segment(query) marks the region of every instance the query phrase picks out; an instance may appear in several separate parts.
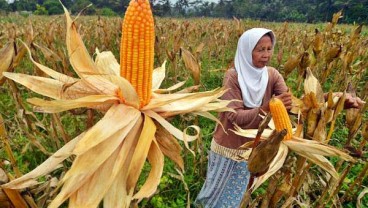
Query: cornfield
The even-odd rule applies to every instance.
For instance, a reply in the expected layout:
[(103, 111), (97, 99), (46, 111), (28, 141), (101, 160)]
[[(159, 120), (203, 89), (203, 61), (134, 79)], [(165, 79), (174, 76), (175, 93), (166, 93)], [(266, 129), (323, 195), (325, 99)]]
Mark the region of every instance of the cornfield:
[[(247, 203), (253, 207), (368, 207), (367, 159), (368, 123), (367, 104), (361, 109), (343, 109), (345, 92), (368, 101), (368, 31), (361, 25), (339, 25), (338, 20), (343, 13), (339, 12), (334, 15), (328, 23), (313, 24), (291, 23), (276, 23), (236, 19), (168, 19), (155, 17), (154, 67), (166, 66), (166, 71), (161, 71), (167, 78), (161, 82), (164, 89), (156, 89), (156, 94), (172, 93), (180, 87), (184, 88), (178, 94), (201, 93), (214, 99), (222, 93), (221, 85), (223, 74), (232, 64), (237, 42), (242, 32), (253, 27), (264, 27), (275, 31), (277, 44), (270, 64), (281, 72), (295, 98), (291, 119), (299, 139), (290, 142), (301, 142), (293, 148), (283, 141), (290, 151), (283, 154), (284, 163), (276, 170), (255, 187)], [(26, 87), (15, 83), (16, 79), (4, 74), (17, 73), (45, 78), (50, 76), (39, 65), (46, 66), (65, 76), (59, 76), (64, 92), (74, 86), (65, 77), (78, 77), (79, 73), (73, 70), (76, 64), (71, 59), (66, 44), (68, 31), (64, 26), (69, 24), (63, 16), (42, 17), (38, 16), (8, 16), (0, 19), (0, 123), (2, 184), (12, 181), (33, 170), (74, 138), (91, 128), (104, 118), (104, 112), (99, 108), (80, 108), (66, 109), (62, 112), (57, 109), (40, 110), (37, 99), (52, 101), (49, 97), (39, 95)], [(216, 123), (216, 112), (225, 111), (225, 106), (217, 107), (210, 104), (206, 107), (215, 113), (208, 113), (205, 109), (168, 111), (162, 109), (157, 113), (179, 129), (185, 129), (184, 133), (190, 138), (194, 135), (199, 136), (196, 140), (188, 143), (185, 139), (168, 147), (175, 147), (176, 153), (162, 147), (159, 140), (152, 142), (153, 149), (160, 147), (165, 156), (165, 165), (157, 189), (141, 198), (131, 199), (138, 207), (189, 207), (203, 184), (206, 168), (207, 153)], [(80, 16), (75, 17), (75, 33), (79, 34), (87, 50), (97, 64), (97, 59), (104, 60), (105, 51), (111, 51), (114, 57), (119, 57), (123, 18)], [(18, 207), (46, 207), (56, 198), (60, 190), (59, 183), (66, 176), (77, 156), (71, 155), (30, 187), (19, 189), (3, 189), (8, 202), (4, 201), (4, 207), (12, 204)], [(144, 162), (142, 173), (130, 191), (135, 192), (144, 186), (152, 168)], [(318, 151), (311, 147), (318, 144), (330, 149), (332, 153), (314, 152), (314, 162), (303, 151), (303, 141), (300, 137), (310, 141), (304, 144), (307, 150)], [(170, 134), (154, 121), (158, 134)], [(335, 99), (332, 92), (344, 93), (339, 99)], [(200, 126), (200, 133), (186, 126)], [(330, 166), (317, 163), (328, 159)], [(112, 69), (113, 63), (103, 63)]]

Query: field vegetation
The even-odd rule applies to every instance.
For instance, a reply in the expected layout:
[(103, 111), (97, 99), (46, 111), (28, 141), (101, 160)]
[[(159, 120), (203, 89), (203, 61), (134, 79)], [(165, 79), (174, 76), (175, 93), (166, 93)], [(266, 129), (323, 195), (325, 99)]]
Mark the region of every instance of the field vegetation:
[[(368, 31), (363, 25), (347, 25), (337, 23), (342, 13), (335, 13), (330, 22), (314, 24), (300, 23), (279, 23), (240, 19), (189, 18), (183, 19), (155, 18), (155, 67), (161, 66), (167, 60), (165, 87), (184, 81), (188, 87), (194, 85), (193, 91), (211, 90), (221, 86), (224, 73), (232, 64), (238, 38), (247, 29), (254, 27), (263, 27), (272, 29), (276, 33), (277, 43), (270, 65), (278, 69), (282, 74), (294, 96), (301, 99), (304, 94), (304, 82), (309, 68), (318, 80), (324, 93), (346, 91), (367, 101), (368, 95)], [(282, 168), (251, 194), (250, 205), (256, 207), (368, 207), (368, 178), (367, 146), (368, 136), (367, 105), (361, 110), (342, 110), (336, 102), (327, 108), (316, 106), (304, 111), (303, 138), (327, 143), (348, 153), (355, 158), (355, 162), (347, 162), (335, 157), (328, 157), (339, 174), (337, 180), (323, 170), (302, 157), (290, 152)], [(88, 109), (79, 109), (50, 114), (34, 112), (32, 106), (25, 100), (32, 97), (41, 97), (28, 89), (0, 75), (0, 105), (1, 167), (10, 179), (17, 178), (35, 168), (66, 143), (93, 125), (104, 115), (100, 111)], [(65, 46), (65, 21), (63, 16), (33, 16), (26, 17), (9, 15), (0, 19), (0, 73), (7, 71), (42, 76), (47, 76), (31, 62), (26, 49), (21, 41), (27, 44), (34, 60), (62, 73), (71, 76), (76, 76), (71, 69)], [(195, 155), (184, 147), (182, 151), (185, 167), (183, 173), (172, 161), (165, 161), (165, 167), (159, 188), (153, 196), (140, 202), (139, 207), (190, 207), (204, 181), (206, 172), (207, 154), (216, 122), (193, 115), (171, 117), (169, 121), (181, 130), (194, 123), (201, 128), (200, 138), (189, 144)], [(78, 30), (90, 54), (95, 54), (97, 49), (101, 51), (112, 51), (115, 57), (119, 57), (122, 18), (117, 17), (79, 16), (76, 20)], [(70, 167), (72, 158), (65, 161), (62, 166), (40, 180), (40, 184), (30, 189), (21, 190), (20, 194), (30, 206), (45, 207), (56, 194), (56, 184)], [(148, 165), (140, 179), (142, 184), (149, 171)], [(290, 116), (297, 122), (298, 112)], [(325, 117), (328, 108), (331, 112), (330, 118)]]

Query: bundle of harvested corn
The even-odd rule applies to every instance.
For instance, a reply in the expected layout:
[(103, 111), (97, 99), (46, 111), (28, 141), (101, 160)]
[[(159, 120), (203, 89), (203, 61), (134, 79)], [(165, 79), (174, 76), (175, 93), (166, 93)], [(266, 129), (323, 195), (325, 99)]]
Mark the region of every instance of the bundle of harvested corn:
[[(173, 136), (183, 141), (187, 147), (187, 142), (195, 140), (199, 132), (199, 126), (189, 126), (197, 130), (197, 135), (189, 135), (170, 124), (164, 117), (187, 113), (192, 113), (200, 115), (216, 120), (208, 111), (222, 112), (230, 110), (226, 107), (230, 101), (222, 101), (217, 99), (226, 91), (222, 88), (211, 91), (192, 93), (186, 93), (174, 92), (184, 84), (180, 83), (167, 90), (159, 89), (165, 75), (165, 64), (153, 71), (153, 57), (154, 29), (151, 7), (148, 0), (132, 0), (127, 10), (123, 25), (123, 35), (121, 43), (121, 67), (111, 53), (95, 51), (97, 55), (95, 61), (90, 57), (78, 32), (76, 25), (64, 6), (67, 23), (67, 34), (66, 43), (71, 64), (79, 78), (75, 78), (57, 72), (36, 62), (30, 57), (33, 63), (51, 78), (47, 78), (15, 73), (4, 73), (4, 76), (17, 82), (40, 94), (55, 99), (50, 101), (37, 98), (28, 99), (36, 111), (50, 113), (54, 113), (84, 107), (106, 111), (105, 116), (92, 127), (66, 144), (37, 168), (25, 175), (3, 186), (7, 188), (20, 189), (37, 184), (37, 179), (58, 167), (60, 163), (70, 156), (76, 156), (70, 169), (61, 180), (59, 193), (48, 207), (58, 207), (69, 198), (69, 207), (97, 207), (102, 199), (105, 207), (129, 207), (133, 200), (137, 202), (154, 194), (160, 181), (163, 169), (165, 154), (176, 163), (183, 170), (183, 161), (180, 154), (180, 146)], [(151, 166), (150, 172), (145, 182), (136, 193), (136, 185), (147, 158)]]

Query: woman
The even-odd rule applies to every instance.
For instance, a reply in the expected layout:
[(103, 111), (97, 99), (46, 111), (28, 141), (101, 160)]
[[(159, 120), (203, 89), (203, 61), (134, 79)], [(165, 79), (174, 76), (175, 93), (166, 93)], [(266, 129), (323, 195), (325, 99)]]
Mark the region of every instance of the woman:
[(222, 123), (224, 128), (217, 126), (211, 145), (211, 150), (209, 154), (207, 177), (202, 189), (196, 199), (195, 204), (200, 207), (238, 207), (241, 201), (249, 180), (250, 174), (247, 168), (247, 162), (234, 159), (244, 151), (237, 149), (243, 144), (254, 138), (247, 138), (236, 135), (231, 129), (234, 129), (234, 123), (244, 129), (257, 129), (262, 119), (259, 115), (269, 112), (268, 103), (272, 96), (276, 96), (281, 100), (289, 111), (292, 102), (290, 94), (282, 76), (275, 68), (266, 66), (270, 61), (276, 41), (274, 33), (270, 30), (262, 28), (253, 28), (243, 33), (238, 42), (234, 63), (235, 63), (235, 68), (230, 69), (226, 72), (223, 84), (229, 90), (223, 95), (222, 99), (231, 100), (241, 100), (244, 102), (232, 102), (228, 105), (236, 111), (220, 113), (219, 118)]
[[(239, 207), (243, 194), (246, 190), (250, 176), (246, 161), (236, 161), (237, 156), (242, 154), (244, 150), (237, 149), (243, 144), (255, 138), (247, 138), (236, 135), (231, 129), (234, 129), (234, 123), (244, 129), (257, 129), (262, 119), (259, 115), (261, 114), (265, 115), (269, 110), (268, 104), (272, 96), (278, 97), (290, 111), (292, 102), (290, 94), (282, 76), (275, 68), (266, 66), (271, 58), (276, 40), (274, 33), (270, 30), (262, 28), (253, 28), (243, 33), (238, 42), (234, 63), (236, 68), (230, 69), (226, 72), (223, 84), (229, 90), (223, 95), (222, 99), (231, 100), (240, 100), (244, 102), (232, 102), (228, 105), (236, 111), (220, 113), (219, 118), (222, 123), (224, 128), (218, 125), (214, 134), (209, 155), (208, 168), (206, 180), (194, 204), (199, 207), (212, 207), (216, 208), (223, 207)], [(359, 98), (346, 94), (345, 108), (361, 108), (365, 103)], [(342, 94), (336, 93), (335, 96), (341, 96)]]

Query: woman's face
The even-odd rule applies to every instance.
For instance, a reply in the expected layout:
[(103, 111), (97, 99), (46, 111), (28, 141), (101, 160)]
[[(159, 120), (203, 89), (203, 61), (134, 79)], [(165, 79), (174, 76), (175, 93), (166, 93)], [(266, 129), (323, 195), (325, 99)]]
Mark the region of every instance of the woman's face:
[(252, 57), (253, 65), (258, 68), (262, 68), (267, 65), (267, 64), (270, 60), (273, 52), (273, 45), (271, 39), (272, 38), (268, 35), (264, 35), (258, 42), (252, 52)]

